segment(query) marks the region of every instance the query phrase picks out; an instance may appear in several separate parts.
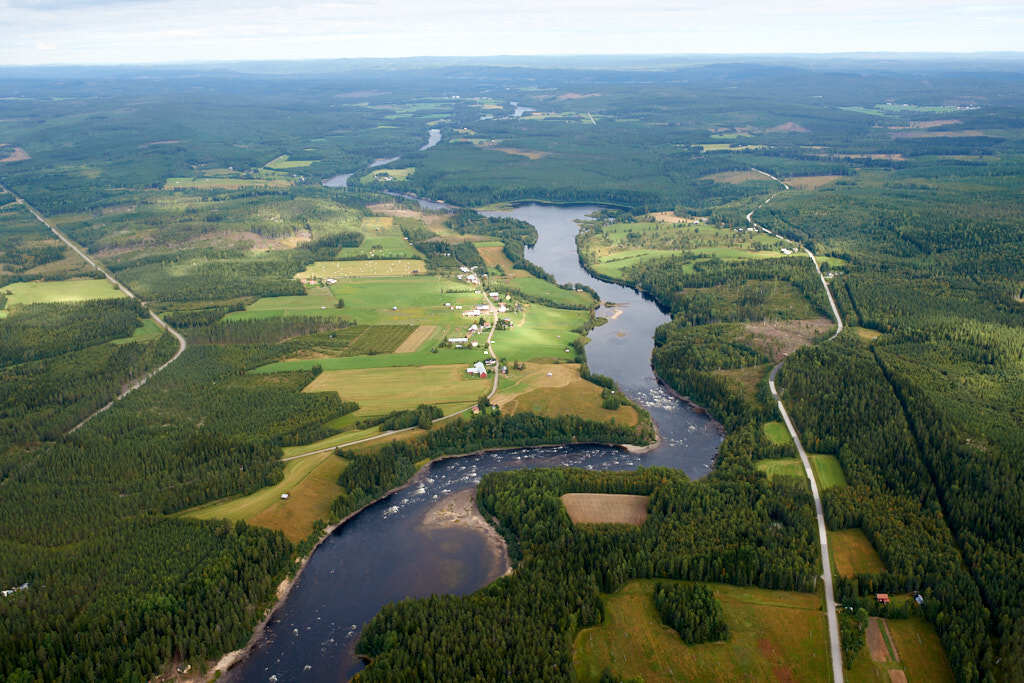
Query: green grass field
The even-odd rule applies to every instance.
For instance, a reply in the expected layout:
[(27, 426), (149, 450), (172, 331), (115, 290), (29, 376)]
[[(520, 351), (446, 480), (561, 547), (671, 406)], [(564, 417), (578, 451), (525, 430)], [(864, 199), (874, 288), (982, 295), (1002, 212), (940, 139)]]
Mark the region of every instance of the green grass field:
[(225, 317), (229, 320), (251, 319), (289, 315), (323, 315), (350, 318), (355, 317), (346, 309), (340, 309), (336, 308), (337, 299), (329, 287), (309, 287), (303, 296), (264, 297), (259, 299), (244, 310), (231, 313)]
[(845, 529), (828, 532), (832, 562), (837, 572), (842, 576), (851, 577), (859, 573), (878, 573), (886, 571), (885, 566), (870, 542), (860, 529)]
[(291, 182), (282, 178), (257, 178), (203, 177), (195, 178), (173, 177), (166, 180), (163, 190), (186, 189), (215, 189), (234, 190), (246, 188), (285, 188), (290, 186)]
[(835, 456), (819, 454), (809, 454), (809, 458), (820, 490), (824, 491), (835, 486), (846, 486), (847, 482), (840, 464)]
[(512, 329), (495, 332), (493, 340), (494, 351), (499, 358), (525, 361), (546, 358), (561, 360), (572, 360), (575, 356), (574, 352), (566, 353), (566, 349), (570, 349), (572, 343), (579, 335), (570, 330), (578, 328), (586, 322), (589, 314), (585, 311), (576, 311), (549, 308), (538, 304), (530, 304)]
[(473, 321), (463, 317), (461, 311), (447, 310), (443, 304), (463, 305), (468, 308), (483, 302), (480, 295), (475, 294), (459, 281), (439, 276), (411, 276), (395, 278), (348, 278), (330, 287), (335, 296), (345, 301), (345, 317), (366, 324), (430, 324), (448, 328), (462, 329)]
[(602, 625), (581, 631), (575, 639), (574, 664), (579, 681), (598, 681), (604, 668), (623, 678), (641, 677), (644, 682), (690, 680), (710, 681), (740, 680), (827, 681), (830, 677), (825, 616), (820, 609), (820, 598), (813, 594), (745, 588), (715, 584), (708, 585), (722, 605), (730, 631), (728, 641), (687, 646), (675, 631), (662, 624), (654, 608), (652, 597), (654, 580), (631, 581), (621, 591), (604, 597), (605, 619)]
[(784, 423), (780, 421), (772, 421), (763, 424), (764, 433), (773, 444), (779, 445), (792, 444), (792, 439)]
[(559, 305), (570, 306), (590, 306), (596, 303), (588, 293), (581, 291), (573, 291), (562, 288), (548, 281), (533, 276), (523, 271), (514, 271), (515, 276), (501, 282), (511, 289), (520, 291), (527, 296), (542, 297), (554, 302)]
[(9, 284), (0, 288), (7, 296), (7, 309), (20, 305), (39, 303), (74, 302), (101, 299), (121, 298), (126, 296), (106, 279), (81, 278), (67, 280), (19, 282)]

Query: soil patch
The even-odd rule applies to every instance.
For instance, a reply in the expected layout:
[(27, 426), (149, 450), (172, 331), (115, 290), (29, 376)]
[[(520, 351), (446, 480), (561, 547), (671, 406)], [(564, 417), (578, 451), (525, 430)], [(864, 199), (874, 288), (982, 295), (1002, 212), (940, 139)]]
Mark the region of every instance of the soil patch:
[(22, 148), (18, 147), (14, 147), (13, 150), (6, 157), (0, 158), (0, 163), (11, 163), (31, 159), (30, 155)]
[(584, 493), (569, 493), (560, 497), (570, 517), (575, 524), (607, 523), (639, 526), (646, 520), (649, 497), (639, 495)]
[(707, 217), (681, 217), (676, 215), (671, 211), (663, 211), (661, 212), (653, 212), (649, 215), (655, 222), (661, 222), (678, 224), (680, 223), (684, 224), (707, 223)]
[(806, 128), (794, 122), (790, 121), (767, 129), (766, 132), (800, 133), (809, 133), (810, 131)]
[(880, 619), (876, 617), (871, 617), (866, 632), (866, 641), (872, 661), (877, 662), (885, 662), (890, 661), (889, 654), (881, 632)]
[(394, 353), (408, 353), (417, 351), (422, 344), (436, 331), (437, 326), (431, 325), (421, 325), (413, 332), (395, 349)]

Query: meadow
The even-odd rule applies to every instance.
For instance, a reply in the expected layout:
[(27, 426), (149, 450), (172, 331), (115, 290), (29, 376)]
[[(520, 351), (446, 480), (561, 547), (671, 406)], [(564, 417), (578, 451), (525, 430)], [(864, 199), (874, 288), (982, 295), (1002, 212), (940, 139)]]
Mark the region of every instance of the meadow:
[(817, 595), (714, 584), (708, 584), (723, 607), (730, 634), (727, 641), (689, 646), (683, 643), (677, 632), (662, 624), (654, 606), (652, 596), (654, 580), (631, 581), (618, 592), (604, 596), (604, 624), (583, 630), (575, 638), (574, 669), (580, 681), (599, 681), (604, 668), (625, 679), (637, 677), (647, 682), (685, 680), (829, 680), (825, 615), (820, 611), (820, 599)]
[(521, 315), (513, 318), (515, 325), (510, 330), (496, 331), (493, 338), (494, 351), (499, 358), (524, 361), (547, 359), (571, 361), (575, 359), (575, 353), (572, 348), (573, 341), (581, 335), (574, 331), (586, 323), (589, 313), (585, 311), (577, 311), (551, 308), (538, 304), (528, 304)]
[(329, 278), (380, 277), (397, 277), (414, 275), (426, 272), (426, 266), (423, 260), (409, 259), (382, 259), (374, 260), (316, 261), (294, 277), (302, 280), (315, 279), (322, 280)]

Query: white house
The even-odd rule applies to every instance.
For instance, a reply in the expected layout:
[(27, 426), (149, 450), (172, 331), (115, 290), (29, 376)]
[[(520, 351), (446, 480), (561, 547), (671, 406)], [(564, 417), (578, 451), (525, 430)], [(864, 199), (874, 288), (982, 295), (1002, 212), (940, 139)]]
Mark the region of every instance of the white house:
[(492, 299), (496, 299), (499, 298), (500, 294), (497, 292), (490, 292), (489, 295)]
[(469, 341), (467, 337), (454, 337), (452, 338), (448, 338), (448, 343), (458, 344), (465, 343)]

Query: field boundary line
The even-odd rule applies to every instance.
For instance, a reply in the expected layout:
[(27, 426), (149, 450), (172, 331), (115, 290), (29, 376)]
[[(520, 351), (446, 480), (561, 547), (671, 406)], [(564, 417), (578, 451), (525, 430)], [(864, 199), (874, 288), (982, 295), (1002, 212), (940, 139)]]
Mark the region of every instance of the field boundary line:
[(142, 386), (151, 378), (163, 370), (180, 357), (187, 347), (187, 340), (177, 330), (167, 323), (150, 308), (146, 302), (141, 300), (126, 286), (114, 277), (110, 271), (89, 256), (85, 250), (52, 224), (46, 220), (41, 213), (14, 191), (0, 184), (0, 188), (11, 194), (17, 203), (25, 207), (34, 217), (51, 231), (65, 244), (128, 297), (139, 302), (148, 313), (150, 318), (161, 328), (175, 337), (179, 345), (172, 357), (152, 371), (129, 383), (114, 399), (87, 416), (80, 422), (65, 433), (70, 434), (76, 431), (98, 415), (112, 407), (115, 403)]

